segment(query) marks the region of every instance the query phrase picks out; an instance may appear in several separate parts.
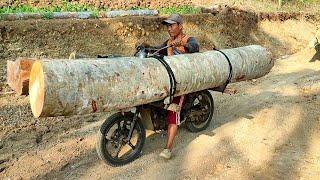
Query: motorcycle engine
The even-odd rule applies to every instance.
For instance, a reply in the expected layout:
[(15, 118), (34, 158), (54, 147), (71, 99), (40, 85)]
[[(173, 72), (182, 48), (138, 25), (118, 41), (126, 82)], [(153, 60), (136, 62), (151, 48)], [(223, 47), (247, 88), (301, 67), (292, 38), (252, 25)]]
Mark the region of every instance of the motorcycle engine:
[(160, 112), (155, 110), (152, 110), (151, 113), (151, 118), (154, 126), (154, 130), (163, 130), (167, 129), (167, 113)]

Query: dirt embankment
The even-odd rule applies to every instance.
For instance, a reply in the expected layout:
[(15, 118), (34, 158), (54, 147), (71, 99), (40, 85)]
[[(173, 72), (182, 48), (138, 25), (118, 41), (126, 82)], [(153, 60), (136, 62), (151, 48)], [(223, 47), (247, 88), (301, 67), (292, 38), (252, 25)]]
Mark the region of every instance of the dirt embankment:
[[(202, 51), (208, 50), (215, 46), (219, 49), (254, 44), (258, 44), (269, 48), (275, 58), (281, 57), (270, 74), (256, 81), (242, 82), (231, 86), (239, 91), (234, 96), (215, 94), (216, 111), (215, 122), (204, 132), (197, 134), (191, 134), (182, 129), (179, 133), (177, 140), (174, 159), (167, 163), (157, 157), (165, 141), (157, 134), (149, 135), (142, 157), (128, 166), (120, 168), (110, 168), (98, 160), (94, 149), (95, 133), (106, 114), (83, 116), (33, 119), (27, 97), (19, 97), (13, 94), (0, 94), (0, 177), (51, 178), (128, 178), (145, 177), (158, 178), (168, 175), (164, 178), (232, 178), (237, 177), (245, 179), (251, 178), (306, 177), (318, 177), (319, 173), (319, 128), (319, 85), (319, 62), (309, 63), (313, 50), (304, 50), (316, 30), (315, 22), (302, 16), (284, 21), (278, 20), (262, 20), (254, 13), (232, 10), (227, 10), (217, 14), (185, 15), (185, 31), (188, 35), (196, 37), (200, 41)], [(10, 91), (5, 84), (6, 60), (22, 56), (33, 57), (65, 58), (73, 51), (93, 56), (100, 54), (112, 54), (131, 55), (134, 51), (134, 45), (142, 39), (155, 45), (163, 42), (169, 37), (161, 23), (162, 17), (123, 17), (114, 19), (84, 20), (38, 20), (7, 22), (0, 22), (0, 93)], [(300, 52), (295, 55), (282, 57), (296, 52)]]
[[(0, 90), (4, 84), (5, 78), (5, 60), (20, 57), (36, 57), (59, 58), (66, 58), (71, 52), (76, 51), (80, 53), (95, 56), (99, 54), (109, 54), (132, 55), (134, 51), (134, 45), (139, 41), (143, 40), (155, 45), (164, 42), (168, 37), (167, 32), (161, 24), (163, 17), (121, 17), (123, 18), (91, 20), (52, 20), (6, 21), (0, 21), (0, 81), (1, 79)], [(211, 14), (188, 15), (184, 16), (185, 20), (185, 32), (191, 36), (196, 37), (201, 45), (201, 51), (212, 49), (215, 45), (218, 48), (225, 48), (242, 46), (252, 44), (260, 44), (269, 48), (273, 53), (275, 57), (285, 54), (289, 54), (298, 50), (305, 45), (315, 31), (312, 22), (317, 20), (318, 16), (306, 17), (298, 14), (288, 15), (286, 13), (278, 14), (257, 14), (229, 8), (225, 8), (215, 15)], [(300, 30), (304, 30), (302, 34)]]

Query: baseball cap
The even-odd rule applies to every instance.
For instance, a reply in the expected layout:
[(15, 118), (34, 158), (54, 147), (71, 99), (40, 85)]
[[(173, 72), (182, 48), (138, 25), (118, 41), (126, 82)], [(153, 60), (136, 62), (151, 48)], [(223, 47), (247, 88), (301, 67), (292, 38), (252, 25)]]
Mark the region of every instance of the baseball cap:
[(173, 24), (177, 23), (182, 24), (183, 22), (183, 21), (182, 17), (178, 14), (172, 14), (172, 15), (163, 21), (162, 20), (162, 24), (166, 25), (167, 24)]

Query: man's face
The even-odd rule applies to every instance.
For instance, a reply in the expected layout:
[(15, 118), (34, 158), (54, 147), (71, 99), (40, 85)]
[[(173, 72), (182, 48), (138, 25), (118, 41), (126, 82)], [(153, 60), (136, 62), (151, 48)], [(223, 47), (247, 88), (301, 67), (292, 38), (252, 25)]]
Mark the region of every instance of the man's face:
[(175, 24), (167, 24), (166, 27), (167, 25), (167, 30), (170, 36), (171, 37), (175, 37), (179, 35), (182, 31), (183, 28), (181, 24), (173, 23)]

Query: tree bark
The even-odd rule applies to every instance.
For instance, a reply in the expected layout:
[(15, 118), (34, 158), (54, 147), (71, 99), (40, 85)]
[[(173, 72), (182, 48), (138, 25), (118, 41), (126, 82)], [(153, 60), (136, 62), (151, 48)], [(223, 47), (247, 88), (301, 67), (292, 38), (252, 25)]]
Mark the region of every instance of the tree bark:
[[(40, 60), (34, 63), (31, 71), (29, 88), (31, 109), (35, 117), (60, 116), (65, 116), (123, 109), (160, 100), (168, 96), (170, 87), (169, 79), (167, 71), (159, 61), (153, 58), (140, 59), (135, 57), (122, 57), (118, 58), (112, 58), (105, 60), (79, 60), (75, 61), (63, 60)], [(208, 52), (170, 56), (165, 57), (164, 60), (169, 64), (173, 71), (177, 82), (177, 90), (175, 95), (180, 95), (220, 86), (226, 82), (229, 74), (229, 66), (227, 60), (220, 52), (214, 51), (208, 51)], [(270, 71), (274, 64), (270, 53), (263, 47), (256, 45), (238, 48), (221, 50), (229, 57), (233, 70), (232, 82), (258, 78), (264, 76)]]
[(15, 61), (7, 61), (7, 82), (10, 87), (19, 95), (28, 95), (29, 87), (29, 77), (32, 66), (32, 65), (35, 61), (35, 59), (30, 59), (22, 58)]
[[(29, 93), (29, 78), (32, 66), (36, 59), (19, 58), (15, 61), (7, 61), (7, 84), (19, 95), (28, 95)], [(89, 56), (74, 52), (70, 54), (69, 59), (69, 60), (84, 59), (92, 60), (93, 58)]]

